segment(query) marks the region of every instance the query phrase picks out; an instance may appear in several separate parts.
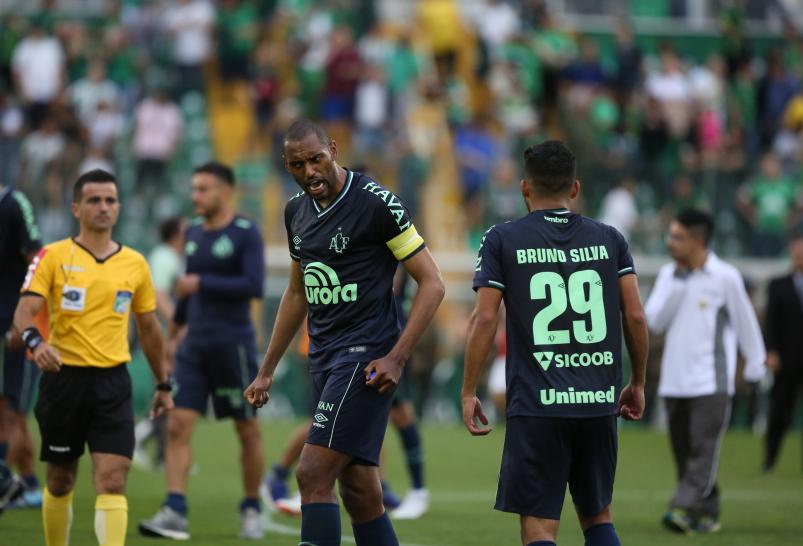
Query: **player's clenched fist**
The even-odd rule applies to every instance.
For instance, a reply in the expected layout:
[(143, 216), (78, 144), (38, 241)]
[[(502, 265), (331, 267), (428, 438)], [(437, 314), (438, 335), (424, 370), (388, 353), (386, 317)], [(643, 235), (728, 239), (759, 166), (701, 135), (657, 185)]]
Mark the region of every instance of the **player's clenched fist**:
[(273, 382), (273, 378), (258, 375), (251, 384), (244, 392), (244, 396), (248, 403), (257, 408), (264, 406), (268, 401), (270, 397), (269, 392)]
[(32, 355), (34, 363), (43, 371), (54, 373), (60, 371), (62, 363), (59, 353), (56, 349), (45, 342), (41, 342), (34, 350)]

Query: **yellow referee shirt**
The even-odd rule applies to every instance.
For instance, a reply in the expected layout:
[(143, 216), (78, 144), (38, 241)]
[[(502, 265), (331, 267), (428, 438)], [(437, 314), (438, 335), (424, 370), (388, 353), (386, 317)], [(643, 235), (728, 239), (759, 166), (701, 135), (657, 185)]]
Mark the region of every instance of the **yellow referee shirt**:
[(121, 245), (119, 250), (103, 260), (96, 259), (93, 254), (72, 239), (66, 239), (48, 245), (42, 249), (32, 262), (22, 288), (22, 293), (37, 294), (47, 299), (50, 321), (50, 344), (58, 350), (65, 365), (78, 366), (112, 367), (129, 361), (128, 326), (130, 312), (143, 313), (156, 310), (156, 302), (150, 272), (145, 258), (137, 252)]

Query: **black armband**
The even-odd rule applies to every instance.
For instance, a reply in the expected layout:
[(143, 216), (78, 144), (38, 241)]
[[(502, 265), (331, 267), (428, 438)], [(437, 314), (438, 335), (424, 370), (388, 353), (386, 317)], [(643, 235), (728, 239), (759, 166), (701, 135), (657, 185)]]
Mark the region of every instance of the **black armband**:
[(36, 347), (44, 341), (43, 337), (36, 327), (29, 327), (24, 330), (21, 334), (21, 338), (23, 342), (30, 351), (34, 351)]

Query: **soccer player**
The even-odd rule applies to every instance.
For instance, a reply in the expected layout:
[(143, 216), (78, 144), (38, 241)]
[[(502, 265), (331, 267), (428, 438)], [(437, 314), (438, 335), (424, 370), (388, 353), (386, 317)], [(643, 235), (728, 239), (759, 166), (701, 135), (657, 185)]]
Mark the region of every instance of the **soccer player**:
[[(277, 363), (307, 315), (308, 319), (310, 373), (318, 400), (312, 426), (295, 472), (302, 498), (301, 543), (317, 546), (339, 546), (341, 537), (339, 509), (334, 489), (338, 480), (341, 498), (350, 517), (358, 546), (399, 545), (393, 527), (383, 507), (378, 464), (394, 389), (413, 348), (442, 300), (445, 290), (438, 268), (398, 197), (361, 173), (342, 168), (337, 162), (337, 146), (318, 125), (302, 119), (291, 126), (284, 137), (284, 165), (302, 189), (286, 206), (285, 218), (291, 261), (290, 281), (281, 300), (269, 345), (258, 375), (243, 395), (258, 408), (267, 402)], [(418, 285), (408, 320), (401, 334), (391, 284), (399, 260)]]
[[(42, 509), (46, 546), (67, 546), (72, 518), (72, 501), (79, 459), (88, 443), (93, 465), (93, 480), (97, 495), (95, 506), (95, 531), (99, 544), (106, 546), (124, 545), (127, 523), (127, 504), (125, 486), (134, 446), (134, 430), (131, 382), (126, 365), (130, 358), (128, 339), (129, 316), (134, 312), (142, 347), (157, 382), (152, 411), (155, 415), (172, 408), (162, 337), (155, 311), (156, 305), (150, 272), (143, 256), (113, 240), (112, 231), (120, 212), (116, 181), (112, 174), (101, 170), (92, 170), (80, 176), (74, 185), (72, 211), (80, 226), (78, 236), (47, 245), (33, 260), (22, 287), (22, 294), (14, 316), (14, 324), (42, 373), (35, 412), (42, 440), (41, 457), (47, 464), (47, 476)], [(47, 342), (34, 324), (34, 318), (46, 304), (49, 310), (51, 331)]]
[[(500, 302), (505, 299), (507, 340), (506, 399), (507, 424), (496, 503), (497, 510), (520, 514), (522, 544), (529, 546), (554, 546), (567, 484), (588, 546), (619, 546), (610, 510), (617, 455), (617, 414), (629, 420), (642, 418), (648, 335), (632, 259), (624, 238), (613, 228), (569, 211), (580, 190), (574, 154), (560, 141), (547, 141), (524, 150), (524, 180), (519, 184), (529, 213), (522, 218), (491, 227), (485, 235), (478, 256), (473, 286), (478, 295), (469, 325), (462, 393), (463, 419), (471, 435), (488, 435), (487, 420), (475, 392), (494, 339)], [(622, 330), (631, 357), (630, 384), (620, 392)]]
[(662, 522), (670, 531), (688, 534), (717, 532), (720, 528), (720, 493), (716, 478), (721, 444), (729, 422), (737, 365), (737, 345), (745, 360), (744, 376), (747, 381), (756, 382), (764, 378), (766, 353), (759, 325), (739, 270), (716, 256), (708, 247), (714, 232), (713, 218), (709, 213), (693, 209), (680, 212), (669, 226), (667, 245), (672, 261), (662, 267), (644, 309), (651, 331), (665, 334), (658, 394), (666, 400), (669, 433), (678, 481)]
[[(22, 506), (41, 506), (41, 494), (33, 463), (33, 443), (28, 429), (26, 416), (30, 409), (39, 372), (35, 366), (26, 362), (25, 351), (17, 332), (11, 329), (14, 311), (19, 299), (19, 292), (29, 264), (41, 247), (33, 209), (27, 197), (20, 192), (0, 184), (0, 513), (13, 498), (22, 495)], [(9, 453), (9, 442), (16, 453), (22, 480), (12, 475), (7, 459)]]
[(210, 396), (217, 419), (232, 418), (240, 444), (244, 497), (240, 505), (240, 538), (261, 539), (264, 535), (259, 498), (259, 486), (264, 464), (260, 430), (254, 409), (243, 401), (241, 394), (257, 374), (255, 331), (250, 318), (251, 299), (262, 297), (264, 280), (264, 244), (257, 227), (249, 220), (236, 214), (233, 209), (235, 178), (231, 168), (217, 162), (210, 162), (195, 168), (192, 180), (192, 203), (201, 220), (187, 229), (185, 246), (186, 274), (176, 279), (175, 290), (179, 302), (169, 340), (170, 345), (186, 330), (175, 357), (176, 408), (168, 417), (165, 467), (167, 492), (163, 505), (153, 518), (139, 522), (139, 530), (144, 535), (182, 540), (189, 538), (186, 492), (192, 462), (191, 437), (197, 418), (205, 413)]
[[(157, 305), (157, 315), (163, 328), (170, 323), (175, 313), (174, 289), (176, 281), (184, 270), (184, 232), (186, 228), (184, 219), (178, 215), (161, 222), (159, 229), (161, 242), (149, 253), (148, 262), (152, 273)], [(133, 461), (134, 465), (145, 469), (160, 468), (164, 466), (166, 414), (154, 419), (146, 418), (137, 423), (135, 430), (136, 441)], [(155, 461), (152, 460), (144, 445), (152, 441), (155, 445)], [(169, 346), (168, 355), (175, 349)]]

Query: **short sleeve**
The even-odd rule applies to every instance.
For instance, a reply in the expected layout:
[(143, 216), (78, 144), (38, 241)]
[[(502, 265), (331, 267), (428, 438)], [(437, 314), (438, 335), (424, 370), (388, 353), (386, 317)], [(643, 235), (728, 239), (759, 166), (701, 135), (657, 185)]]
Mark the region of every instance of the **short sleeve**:
[(20, 224), (18, 246), (21, 254), (25, 256), (32, 252), (38, 251), (42, 246), (33, 208), (30, 202), (25, 195), (15, 190), (12, 195), (18, 206), (20, 217)]
[(297, 198), (295, 198), (288, 202), (285, 208), (285, 225), (288, 243), (288, 249), (291, 259), (298, 262), (300, 261), (299, 249), (301, 240), (297, 235), (292, 233), (291, 226), (291, 222), (297, 208), (297, 206), (292, 202)]
[(629, 246), (623, 235), (618, 230), (614, 230), (617, 243), (617, 272), (619, 277), (629, 274), (635, 274), (634, 262), (629, 250)]
[(475, 291), (483, 287), (492, 287), (504, 291), (506, 288), (502, 271), (501, 258), (501, 238), (498, 232), (492, 226), (484, 235), (482, 239), (475, 266), (475, 272), (473, 284), (473, 288)]
[(155, 311), (156, 307), (156, 299), (150, 270), (143, 257), (141, 264), (142, 270), (140, 276), (140, 282), (135, 290), (132, 302), (132, 312), (139, 314)]
[(425, 242), (414, 226), (410, 217), (409, 212), (400, 199), (388, 190), (384, 189), (375, 194), (382, 197), (382, 201), (377, 201), (374, 215), (376, 228), (382, 239), (398, 261), (403, 261), (409, 259), (425, 247)]
[(48, 298), (53, 283), (54, 273), (57, 267), (57, 258), (51, 250), (46, 247), (39, 251), (30, 264), (21, 289), (21, 294), (35, 294), (43, 297)]

